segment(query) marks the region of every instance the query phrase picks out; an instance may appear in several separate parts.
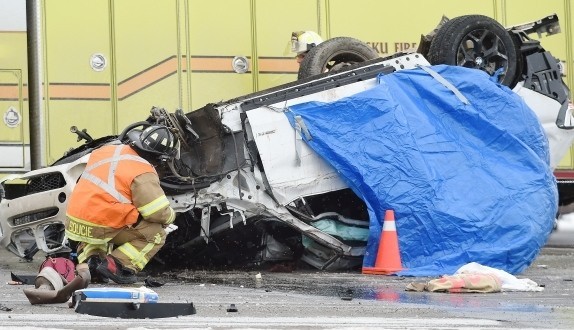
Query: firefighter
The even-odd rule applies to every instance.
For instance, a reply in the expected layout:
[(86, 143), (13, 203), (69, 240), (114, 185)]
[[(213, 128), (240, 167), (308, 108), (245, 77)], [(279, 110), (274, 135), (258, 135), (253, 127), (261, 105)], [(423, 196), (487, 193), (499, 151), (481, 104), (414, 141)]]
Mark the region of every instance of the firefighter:
[(174, 135), (165, 125), (151, 125), (144, 130), (132, 129), (127, 135), (127, 144), (107, 145), (92, 152), (85, 169), (70, 197), (68, 205), (65, 231), (68, 238), (77, 242), (78, 263), (88, 263), (93, 283), (107, 283), (109, 278), (119, 284), (130, 284), (136, 282), (136, 276), (165, 243), (166, 234), (164, 228), (174, 221), (175, 213), (161, 187), (155, 166), (177, 154), (177, 145)]
[(292, 33), (291, 38), (291, 52), (296, 53), (296, 59), (298, 64), (301, 64), (305, 56), (309, 50), (323, 42), (323, 39), (316, 33), (312, 31), (297, 31)]

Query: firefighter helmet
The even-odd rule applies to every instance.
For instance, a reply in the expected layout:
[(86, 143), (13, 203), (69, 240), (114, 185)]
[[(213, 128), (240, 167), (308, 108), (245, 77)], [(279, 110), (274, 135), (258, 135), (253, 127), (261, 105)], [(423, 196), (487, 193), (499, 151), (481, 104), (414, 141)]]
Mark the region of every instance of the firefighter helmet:
[(169, 129), (169, 128), (163, 125), (151, 125), (143, 130), (135, 129), (130, 131), (127, 135), (130, 145), (141, 151), (161, 156), (165, 156), (174, 157), (177, 153), (176, 141), (174, 135)]
[(318, 45), (323, 42), (323, 39), (316, 33), (312, 31), (297, 31), (292, 33), (291, 38), (291, 52), (298, 54), (300, 54), (308, 51), (312, 48)]

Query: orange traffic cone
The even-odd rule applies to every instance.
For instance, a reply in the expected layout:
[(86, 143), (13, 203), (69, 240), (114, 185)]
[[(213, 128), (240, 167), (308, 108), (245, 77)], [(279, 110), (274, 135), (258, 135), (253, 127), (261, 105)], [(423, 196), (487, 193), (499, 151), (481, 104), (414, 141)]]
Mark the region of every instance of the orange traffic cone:
[(380, 236), (380, 240), (375, 265), (374, 267), (362, 267), (362, 274), (382, 274), (387, 275), (395, 273), (403, 269), (402, 266), (396, 229), (394, 214), (394, 210), (386, 210), (385, 215), (382, 232)]

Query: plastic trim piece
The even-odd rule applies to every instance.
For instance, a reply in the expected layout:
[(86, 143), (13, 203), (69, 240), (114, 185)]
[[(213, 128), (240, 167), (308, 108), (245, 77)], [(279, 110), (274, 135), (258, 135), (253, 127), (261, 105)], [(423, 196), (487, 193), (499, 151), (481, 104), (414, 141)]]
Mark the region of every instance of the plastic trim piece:
[(80, 300), (75, 308), (75, 312), (82, 314), (87, 314), (97, 316), (117, 318), (128, 319), (148, 319), (174, 317), (190, 315), (196, 314), (196, 310), (193, 303), (147, 303), (125, 302), (93, 302)]

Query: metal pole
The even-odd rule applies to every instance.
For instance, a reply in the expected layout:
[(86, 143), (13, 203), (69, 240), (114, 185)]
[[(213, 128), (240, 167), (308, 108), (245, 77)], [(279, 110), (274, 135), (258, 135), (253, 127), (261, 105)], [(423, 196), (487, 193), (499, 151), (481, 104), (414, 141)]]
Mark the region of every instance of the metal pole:
[(33, 170), (41, 168), (43, 164), (43, 140), (42, 117), (41, 104), (42, 106), (42, 96), (41, 91), (42, 87), (41, 78), (41, 60), (40, 4), (40, 0), (26, 0), (27, 39), (28, 87), (29, 120), (30, 142), (30, 153), (31, 169)]

